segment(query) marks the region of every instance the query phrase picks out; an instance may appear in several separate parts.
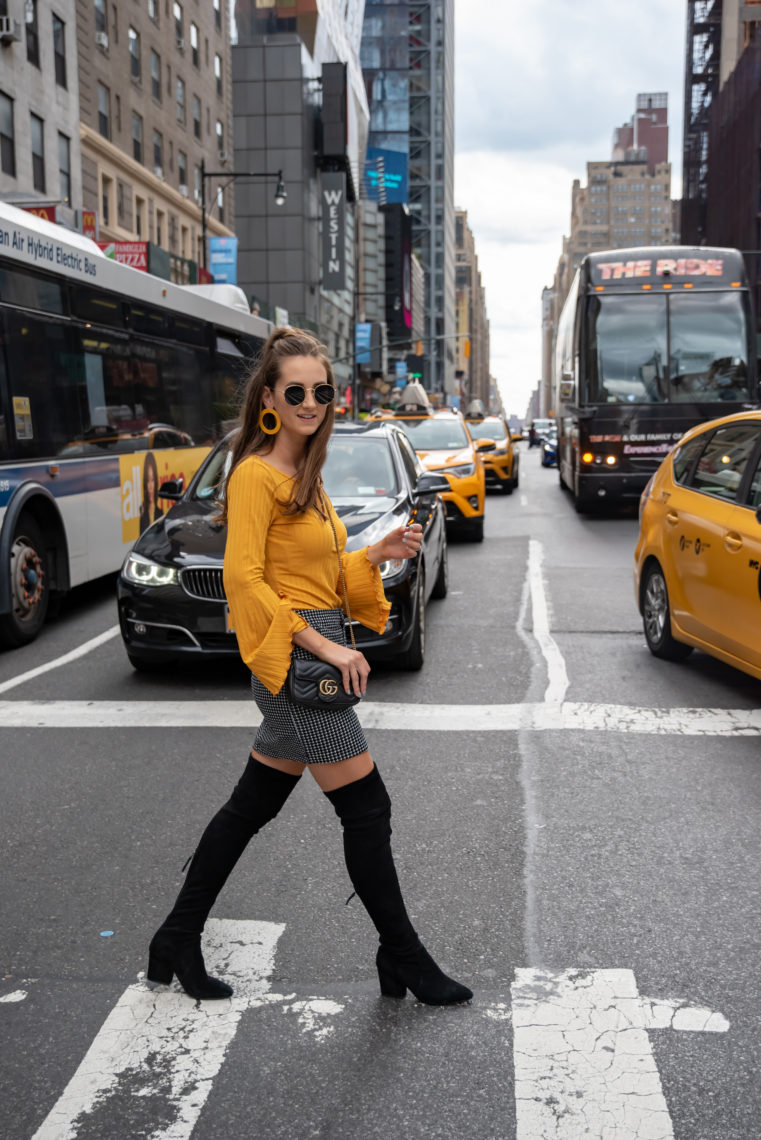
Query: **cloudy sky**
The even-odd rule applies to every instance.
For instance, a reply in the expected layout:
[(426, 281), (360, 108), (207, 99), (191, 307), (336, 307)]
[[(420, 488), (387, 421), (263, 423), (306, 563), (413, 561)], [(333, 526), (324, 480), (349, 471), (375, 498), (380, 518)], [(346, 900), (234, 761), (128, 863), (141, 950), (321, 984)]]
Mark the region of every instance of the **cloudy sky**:
[(571, 183), (576, 176), (586, 183), (586, 161), (609, 159), (613, 129), (631, 118), (637, 92), (668, 91), (673, 196), (679, 196), (681, 184), (681, 149), (686, 0), (489, 0), (456, 0), (456, 130), (455, 197), (457, 206), (466, 209), (475, 237), (491, 329), (491, 369), (499, 383), (506, 412), (522, 416), (541, 371), (540, 303), (542, 287), (552, 283), (563, 234), (569, 232)]

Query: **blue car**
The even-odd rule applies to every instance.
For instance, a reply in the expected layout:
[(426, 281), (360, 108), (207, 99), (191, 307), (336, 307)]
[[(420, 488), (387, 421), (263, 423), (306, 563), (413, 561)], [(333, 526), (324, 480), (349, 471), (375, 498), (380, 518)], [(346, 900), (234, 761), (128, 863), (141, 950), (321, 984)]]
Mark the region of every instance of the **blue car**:
[(543, 467), (558, 466), (557, 453), (557, 431), (548, 433), (541, 438), (540, 446), (541, 462)]

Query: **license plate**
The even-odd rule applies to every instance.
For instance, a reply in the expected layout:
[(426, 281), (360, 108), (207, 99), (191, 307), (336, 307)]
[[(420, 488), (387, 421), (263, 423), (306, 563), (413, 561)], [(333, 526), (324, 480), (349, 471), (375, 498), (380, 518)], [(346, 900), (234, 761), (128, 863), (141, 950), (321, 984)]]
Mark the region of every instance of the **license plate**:
[(225, 628), (226, 632), (230, 633), (234, 633), (235, 631), (231, 621), (231, 617), (229, 607), (228, 605), (225, 605)]

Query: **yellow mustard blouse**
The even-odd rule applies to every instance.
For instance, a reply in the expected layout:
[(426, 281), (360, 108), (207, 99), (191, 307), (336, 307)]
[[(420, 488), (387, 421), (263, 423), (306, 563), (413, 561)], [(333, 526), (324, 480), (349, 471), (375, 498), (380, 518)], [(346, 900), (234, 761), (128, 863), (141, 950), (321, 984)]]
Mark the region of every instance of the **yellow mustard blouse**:
[[(284, 513), (293, 480), (256, 455), (244, 459), (234, 470), (227, 489), (228, 524), (223, 576), (225, 591), (242, 658), (254, 674), (274, 695), (280, 691), (290, 666), (293, 636), (309, 625), (295, 610), (343, 608), (343, 595), (332, 527), (315, 510), (291, 516)], [(380, 572), (367, 558), (367, 547), (344, 554), (347, 532), (326, 496), (338, 541), (352, 618), (380, 633), (384, 630), (390, 609), (384, 594)]]

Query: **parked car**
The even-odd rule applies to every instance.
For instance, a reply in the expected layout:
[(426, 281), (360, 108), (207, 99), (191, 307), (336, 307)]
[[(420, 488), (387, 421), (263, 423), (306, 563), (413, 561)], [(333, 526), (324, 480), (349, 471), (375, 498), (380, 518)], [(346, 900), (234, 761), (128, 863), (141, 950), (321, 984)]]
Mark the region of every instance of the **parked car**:
[(558, 439), (556, 427), (553, 424), (552, 428), (548, 429), (542, 436), (540, 440), (540, 453), (541, 463), (543, 467), (558, 466), (557, 451), (557, 443)]
[(449, 483), (449, 491), (443, 495), (446, 509), (447, 526), (455, 533), (461, 533), (477, 543), (483, 540), (485, 501), (485, 471), (481, 453), (487, 440), (479, 446), (474, 442), (460, 413), (452, 409), (411, 414), (397, 412), (393, 420), (403, 429), (426, 468), (446, 477)]
[(500, 490), (509, 495), (519, 484), (519, 456), (512, 439), (506, 421), (499, 415), (476, 418), (465, 417), (468, 430), (477, 445), (489, 440), (494, 441), (494, 449), (487, 448), (481, 452), (484, 465), (486, 487)]
[(642, 494), (640, 505), (640, 533), (635, 555), (635, 591), (648, 647), (656, 657), (682, 661), (696, 647), (761, 680), (761, 412), (746, 412), (711, 421), (689, 431), (663, 461)]
[[(400, 428), (386, 421), (365, 425), (343, 424), (336, 427), (323, 471), (326, 488), (348, 531), (347, 550), (373, 543), (398, 524), (418, 520), (423, 526), (423, 547), (417, 558), (386, 562), (380, 567), (386, 593), (393, 607), (383, 635), (355, 624), (356, 646), (373, 659), (391, 659), (402, 668), (420, 669), (425, 655), (425, 605), (431, 597), (442, 598), (447, 594), (448, 572), (445, 515), (440, 493), (449, 489), (445, 478), (427, 473)], [(173, 483), (161, 484), (160, 497), (177, 500), (172, 509), (141, 535), (124, 562), (117, 584), (119, 622), (130, 663), (138, 670), (154, 669), (185, 658), (237, 656), (237, 643), (230, 625), (222, 578), (226, 528), (216, 521), (219, 487), (229, 460), (229, 436), (212, 451), (185, 491)]]

